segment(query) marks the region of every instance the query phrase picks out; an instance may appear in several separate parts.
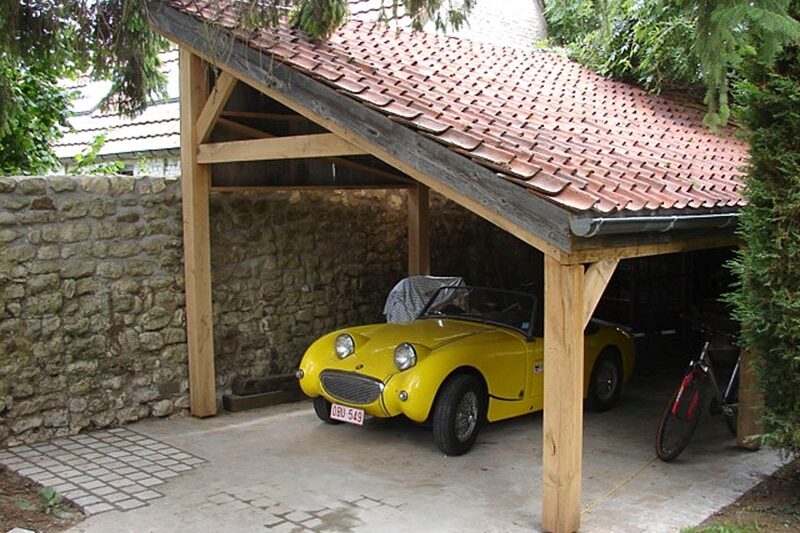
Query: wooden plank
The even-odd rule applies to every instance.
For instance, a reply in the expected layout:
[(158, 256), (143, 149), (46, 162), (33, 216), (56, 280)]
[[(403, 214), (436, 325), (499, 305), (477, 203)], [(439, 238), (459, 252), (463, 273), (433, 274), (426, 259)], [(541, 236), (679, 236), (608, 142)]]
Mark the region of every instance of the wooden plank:
[(619, 260), (615, 259), (608, 259), (599, 261), (588, 266), (585, 273), (584, 302), (584, 327), (588, 324), (618, 264)]
[(301, 115), (294, 114), (272, 113), (245, 111), (223, 111), (220, 116), (234, 118), (244, 118), (271, 121), (300, 121), (305, 122), (309, 120)]
[(222, 72), (219, 77), (211, 94), (208, 98), (200, 114), (197, 119), (196, 127), (197, 131), (198, 142), (202, 143), (207, 141), (218, 118), (229, 98), (238, 81), (237, 79), (227, 72)]
[(754, 450), (760, 447), (758, 443), (749, 438), (762, 432), (759, 423), (763, 406), (763, 397), (758, 388), (758, 377), (753, 367), (753, 353), (749, 350), (743, 349), (741, 353), (739, 391), (739, 401), (737, 427), (737, 446)]
[(673, 240), (665, 242), (646, 242), (651, 236), (641, 234), (628, 236), (628, 239), (638, 239), (641, 244), (635, 244), (615, 246), (610, 245), (606, 246), (598, 241), (598, 247), (573, 251), (563, 262), (568, 264), (587, 263), (592, 263), (602, 260), (616, 259), (616, 260), (659, 255), (705, 249), (710, 249), (737, 246), (741, 240), (733, 233), (727, 232), (717, 234), (713, 236), (693, 237), (684, 235), (680, 236), (672, 236)]
[(584, 269), (582, 265), (563, 265), (545, 255), (544, 338), (543, 485), (542, 527), (546, 531), (557, 533), (570, 533), (578, 530), (580, 520), (580, 503), (582, 456), (583, 378), (584, 366)]
[(180, 53), (181, 133), (182, 197), (185, 267), (186, 312), (190, 402), (191, 415), (201, 417), (216, 415), (216, 398), (213, 341), (213, 323), (211, 289), (209, 203), (210, 169), (197, 163), (196, 148), (198, 141), (198, 132), (195, 125), (208, 96), (207, 63), (181, 46)]
[(565, 260), (571, 245), (568, 211), (535, 194), (496, 176), (493, 172), (375, 111), (279, 62), (265, 61), (263, 52), (251, 48), (241, 41), (216, 33), (212, 43), (207, 38), (208, 28), (200, 21), (177, 11), (160, 2), (149, 2), (150, 18), (155, 30), (175, 42), (188, 47), (257, 90), (370, 153), (376, 157), (549, 255)]
[(430, 275), (430, 240), (429, 189), (425, 186), (421, 184), (408, 189), (408, 275)]
[(211, 186), (210, 191), (214, 193), (271, 193), (283, 191), (313, 191), (326, 190), (330, 191), (339, 190), (398, 190), (409, 189), (409, 185), (405, 184), (391, 183), (377, 184), (339, 185), (334, 184), (288, 185), (273, 185)]
[(357, 155), (364, 155), (366, 151), (333, 134), (326, 133), (322, 134), (298, 135), (292, 136), (203, 144), (198, 147), (197, 152), (198, 163), (204, 164), (295, 159)]
[[(325, 158), (338, 165), (348, 167), (354, 169), (379, 177), (387, 178), (392, 181), (416, 185), (414, 181), (405, 176), (379, 169), (376, 169), (364, 164), (342, 158)], [(257, 139), (262, 138), (274, 138), (275, 136), (262, 130), (223, 118), (218, 118), (218, 124), (229, 129)]]

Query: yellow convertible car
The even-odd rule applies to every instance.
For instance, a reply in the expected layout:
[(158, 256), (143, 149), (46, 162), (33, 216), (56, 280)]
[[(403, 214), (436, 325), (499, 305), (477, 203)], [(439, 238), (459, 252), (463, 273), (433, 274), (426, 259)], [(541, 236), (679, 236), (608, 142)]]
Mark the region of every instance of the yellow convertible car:
[[(324, 336), (314, 342), (303, 356), (297, 375), (303, 392), (313, 398), (316, 415), (326, 423), (348, 422), (362, 425), (366, 415), (383, 419), (403, 415), (417, 423), (431, 423), (435, 442), (443, 453), (454, 456), (466, 453), (474, 444), (481, 424), (527, 414), (543, 408), (543, 342), (541, 336), (541, 317), (537, 317), (537, 299), (530, 294), (477, 287), (441, 287), (432, 297), (417, 318), (407, 323), (384, 323), (347, 328)], [(609, 409), (618, 401), (623, 383), (630, 377), (634, 364), (634, 346), (632, 338), (623, 330), (612, 325), (592, 322), (585, 332), (585, 394), (590, 408), (600, 411)]]

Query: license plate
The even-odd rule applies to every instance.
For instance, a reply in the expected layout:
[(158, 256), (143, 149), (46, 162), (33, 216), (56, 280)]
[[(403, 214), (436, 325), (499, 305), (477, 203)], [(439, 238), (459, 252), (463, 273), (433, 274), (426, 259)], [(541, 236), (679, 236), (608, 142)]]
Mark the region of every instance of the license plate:
[(363, 425), (364, 421), (364, 410), (340, 405), (336, 404), (332, 404), (331, 407), (330, 418), (336, 420), (358, 425)]

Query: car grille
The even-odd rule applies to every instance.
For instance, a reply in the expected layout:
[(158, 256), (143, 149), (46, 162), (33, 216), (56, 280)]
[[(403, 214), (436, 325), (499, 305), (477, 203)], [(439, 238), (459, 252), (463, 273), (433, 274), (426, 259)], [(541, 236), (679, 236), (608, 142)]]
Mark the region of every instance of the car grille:
[(321, 373), (320, 377), (321, 383), (326, 392), (335, 398), (341, 401), (352, 404), (368, 404), (374, 402), (380, 395), (382, 391), (383, 385), (380, 381), (358, 374), (332, 370), (326, 370)]

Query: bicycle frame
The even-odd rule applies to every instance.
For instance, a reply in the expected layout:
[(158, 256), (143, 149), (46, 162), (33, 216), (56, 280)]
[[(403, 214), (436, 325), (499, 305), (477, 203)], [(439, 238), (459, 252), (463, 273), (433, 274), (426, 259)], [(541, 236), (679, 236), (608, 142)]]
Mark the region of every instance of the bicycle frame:
[(739, 372), (740, 360), (739, 356), (723, 393), (720, 388), (716, 377), (716, 373), (709, 355), (711, 339), (707, 338), (704, 343), (699, 359), (690, 363), (690, 368), (699, 367), (708, 378), (712, 386), (714, 394), (714, 398), (719, 406), (724, 410), (737, 403), (732, 400), (735, 398)]

